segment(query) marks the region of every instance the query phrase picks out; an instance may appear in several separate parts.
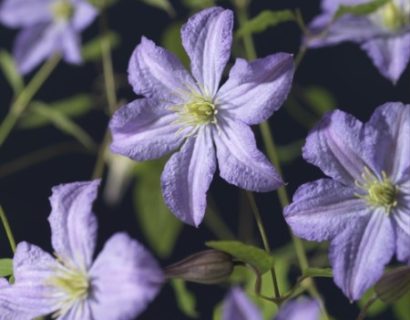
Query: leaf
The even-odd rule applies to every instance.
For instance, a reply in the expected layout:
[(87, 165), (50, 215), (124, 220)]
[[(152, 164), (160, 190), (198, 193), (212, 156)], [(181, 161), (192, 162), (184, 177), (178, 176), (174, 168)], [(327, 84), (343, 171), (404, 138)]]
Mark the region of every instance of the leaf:
[(182, 0), (183, 5), (189, 9), (196, 11), (210, 7), (215, 6), (215, 1), (213, 0)]
[(301, 155), (301, 150), (304, 143), (304, 141), (303, 140), (300, 140), (296, 141), (286, 145), (278, 146), (278, 155), (281, 162), (282, 163), (290, 163), (296, 159)]
[(161, 9), (167, 12), (170, 16), (174, 16), (175, 15), (175, 11), (169, 0), (139, 0), (141, 1), (148, 5)]
[(392, 303), (398, 300), (408, 292), (410, 291), (410, 266), (402, 266), (386, 272), (379, 281), (375, 284), (375, 291), (379, 299), (388, 304)]
[(182, 24), (181, 22), (177, 22), (172, 24), (166, 29), (162, 35), (161, 43), (165, 48), (175, 54), (181, 61), (186, 67), (189, 67), (189, 60), (188, 56), (183, 48), (180, 36), (180, 31)]
[(135, 185), (134, 192), (134, 207), (143, 233), (149, 244), (158, 256), (163, 257), (168, 257), (172, 252), (179, 235), (182, 229), (182, 223), (176, 219), (166, 206), (163, 200), (160, 183), (160, 176), (165, 162), (161, 160), (156, 160), (140, 164), (136, 173), (138, 178)]
[(101, 9), (114, 5), (119, 0), (88, 0), (89, 2), (97, 8)]
[[(376, 299), (371, 305), (367, 311), (367, 313), (366, 311), (367, 316), (372, 317), (377, 315), (381, 313), (385, 310), (386, 310), (388, 306), (380, 300)], [(369, 289), (365, 293), (358, 302), (359, 308), (363, 309), (368, 302), (375, 294), (375, 292), (373, 288)]]
[(101, 36), (98, 36), (86, 43), (82, 48), (82, 54), (83, 60), (87, 62), (90, 61), (96, 61), (100, 59), (102, 55), (102, 43), (103, 41), (107, 42), (111, 50), (116, 49), (120, 44), (120, 36), (116, 33), (111, 31)]
[(180, 310), (187, 316), (191, 318), (196, 318), (198, 317), (198, 313), (196, 310), (196, 299), (194, 295), (189, 291), (188, 290), (185, 285), (185, 281), (178, 279), (173, 279), (171, 282), (173, 288), (176, 296), (177, 304)]
[(305, 89), (304, 92), (304, 100), (308, 105), (317, 115), (321, 116), (327, 112), (334, 109), (336, 105), (336, 101), (334, 97), (326, 90), (320, 87), (316, 86), (312, 86)]
[(10, 85), (13, 90), (15, 95), (17, 95), (21, 92), (24, 87), (24, 82), (22, 77), (18, 71), (16, 66), (14, 60), (8, 52), (4, 50), (0, 50), (0, 66), (6, 79)]
[(356, 5), (351, 6), (343, 5), (339, 6), (339, 7), (334, 16), (334, 19), (337, 19), (344, 15), (349, 14), (357, 16), (361, 16), (370, 14), (374, 12), (392, 0), (374, 0), (368, 2)]
[(264, 10), (260, 14), (244, 23), (241, 28), (237, 31), (236, 36), (238, 37), (242, 37), (247, 34), (259, 33), (265, 31), (268, 27), (273, 27), (281, 23), (295, 20), (295, 17), (292, 11), (288, 10), (274, 11)]
[(2, 259), (0, 259), (0, 277), (8, 277), (13, 275), (13, 261), (12, 259), (4, 258)]
[(72, 121), (62, 113), (54, 109), (48, 105), (40, 102), (33, 102), (30, 106), (30, 110), (34, 113), (42, 116), (48, 119), (55, 127), (59, 129), (63, 132), (74, 137), (82, 144), (87, 148), (92, 150), (96, 148), (94, 141), (91, 138), (82, 128)]
[(225, 252), (231, 255), (241, 261), (249, 264), (255, 267), (262, 274), (266, 272), (271, 268), (274, 263), (274, 258), (269, 254), (265, 251), (257, 247), (250, 245), (248, 245), (238, 241), (210, 241), (205, 243), (208, 247)]
[[(93, 102), (91, 97), (85, 94), (80, 94), (75, 96), (48, 104), (49, 107), (58, 112), (69, 118), (73, 118), (81, 116), (85, 114), (91, 110), (93, 106)], [(50, 124), (51, 124), (51, 120), (41, 114), (28, 111), (22, 118), (19, 123), (19, 127), (25, 129), (29, 129), (36, 128)]]
[(312, 277), (321, 277), (332, 278), (333, 276), (332, 269), (330, 268), (308, 268), (304, 270), (303, 275), (303, 276)]
[(399, 320), (409, 320), (409, 306), (410, 296), (410, 292), (409, 292), (399, 300), (393, 305), (393, 311), (396, 316), (398, 319)]

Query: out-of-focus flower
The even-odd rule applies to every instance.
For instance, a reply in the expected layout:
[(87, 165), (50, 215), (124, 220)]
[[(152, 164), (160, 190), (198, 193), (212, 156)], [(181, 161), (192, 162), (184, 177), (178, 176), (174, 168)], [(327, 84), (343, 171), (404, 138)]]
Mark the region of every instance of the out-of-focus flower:
[(162, 189), (166, 204), (179, 219), (197, 227), (203, 219), (206, 206), (206, 195), (218, 164), (220, 176), (228, 182), (245, 189), (260, 192), (270, 191), (282, 185), (281, 177), (261, 152), (257, 149), (253, 133), (249, 126), (264, 121), (282, 105), (290, 90), (294, 69), (292, 55), (283, 53), (276, 54), (249, 62), (238, 58), (225, 84), (219, 87), (223, 71), (229, 59), (232, 40), (233, 14), (230, 10), (214, 7), (202, 11), (190, 18), (182, 29), (182, 41), (191, 61), (191, 73), (187, 72), (178, 59), (173, 55), (144, 37), (133, 53), (129, 66), (129, 80), (137, 94), (144, 95), (145, 99), (135, 100), (115, 113), (110, 125), (113, 136), (112, 151), (139, 161), (158, 158), (182, 146), (169, 160), (162, 175)]
[(279, 312), (275, 318), (275, 320), (320, 320), (320, 310), (319, 303), (315, 300), (307, 298), (300, 298), (295, 300), (292, 300), (283, 305), (279, 311)]
[(52, 210), (49, 220), (52, 233), (52, 243), (56, 258), (34, 245), (24, 242), (19, 244), (13, 260), (15, 283), (11, 285), (0, 281), (0, 319), (30, 320), (37, 317), (51, 314), (58, 319), (74, 320), (111, 319), (134, 319), (156, 295), (163, 280), (163, 275), (153, 257), (137, 242), (124, 233), (117, 233), (107, 241), (102, 251), (93, 262), (93, 257), (96, 243), (97, 227), (96, 217), (92, 212), (92, 205), (97, 193), (99, 181), (81, 182), (62, 185), (53, 188), (53, 193), (50, 199)]
[(405, 69), (410, 59), (410, 1), (406, 0), (391, 0), (374, 12), (368, 15), (351, 15), (347, 14), (334, 21), (335, 13), (340, 5), (359, 5), (370, 1), (368, 0), (323, 0), (322, 5), (324, 13), (315, 19), (310, 26), (310, 30), (313, 36), (306, 41), (309, 47), (318, 47), (332, 45), (347, 41), (352, 41), (360, 44), (362, 49), (366, 51), (375, 65), (383, 76), (396, 83)]
[(82, 62), (80, 40), (80, 33), (84, 29), (95, 19), (97, 13), (96, 9), (85, 0), (4, 0), (0, 7), (0, 22), (9, 27), (23, 29), (18, 35), (14, 45), (13, 54), (20, 72), (24, 74), (29, 72), (44, 60), (56, 53), (61, 54), (67, 63), (78, 64)]
[(301, 186), (294, 195), (293, 202), (285, 210), (285, 218), (296, 235), (312, 241), (330, 240), (330, 256), (335, 282), (351, 300), (356, 300), (381, 277), (385, 266), (396, 252), (397, 260), (409, 262), (410, 256), (410, 126), (410, 106), (399, 103), (387, 103), (376, 110), (369, 122), (364, 124), (352, 116), (341, 111), (336, 111), (329, 114), (310, 132), (303, 150), (303, 157), (309, 162), (321, 168), (330, 178), (318, 180)]

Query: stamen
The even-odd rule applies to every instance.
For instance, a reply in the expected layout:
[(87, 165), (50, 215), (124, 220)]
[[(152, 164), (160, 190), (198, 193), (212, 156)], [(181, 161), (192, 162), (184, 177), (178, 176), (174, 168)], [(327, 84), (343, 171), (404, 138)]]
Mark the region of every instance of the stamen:
[(56, 21), (67, 21), (73, 16), (74, 12), (74, 8), (72, 4), (71, 4), (69, 0), (58, 0), (51, 4), (51, 9), (53, 16)]
[(396, 5), (394, 1), (390, 1), (383, 6), (373, 15), (373, 19), (374, 19), (376, 23), (390, 31), (395, 31), (399, 30), (410, 23), (410, 13), (403, 10)]

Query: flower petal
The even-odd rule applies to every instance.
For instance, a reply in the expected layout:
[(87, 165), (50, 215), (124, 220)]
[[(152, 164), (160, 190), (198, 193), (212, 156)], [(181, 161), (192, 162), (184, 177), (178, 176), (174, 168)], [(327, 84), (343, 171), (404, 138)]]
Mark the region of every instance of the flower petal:
[(381, 37), (365, 42), (361, 47), (366, 51), (381, 74), (395, 84), (397, 83), (400, 77), (406, 68), (410, 60), (410, 33), (405, 34), (392, 37)]
[(380, 163), (377, 163), (377, 145), (381, 138), (381, 134), (375, 128), (365, 125), (351, 115), (338, 110), (326, 114), (316, 127), (312, 129), (307, 138), (305, 146), (303, 148), (303, 156), (305, 160), (317, 166), (327, 175), (345, 184), (354, 184), (355, 180), (361, 181), (365, 166), (374, 172), (380, 172)]
[(172, 54), (166, 50), (155, 45), (154, 42), (142, 36), (141, 42), (136, 48), (133, 53), (130, 60), (128, 69), (129, 77), (129, 81), (133, 87), (135, 93), (151, 98), (157, 99), (172, 105), (184, 103), (188, 100), (193, 92), (198, 92), (199, 90), (191, 76), (185, 69), (179, 60)]
[(400, 201), (397, 209), (393, 211), (392, 215), (392, 219), (395, 232), (396, 236), (396, 251), (397, 259), (406, 263), (410, 264), (410, 195), (407, 195)]
[(51, 286), (47, 284), (48, 279), (53, 275), (53, 271), (57, 268), (57, 261), (47, 253), (38, 247), (22, 241), (17, 247), (13, 261), (15, 282), (13, 285), (1, 288), (0, 293), (0, 299), (6, 310), (16, 317), (6, 318), (11, 319), (27, 320), (53, 313), (56, 309), (57, 301), (53, 297), (55, 294), (55, 289)]
[(306, 298), (298, 298), (300, 299), (290, 301), (280, 308), (275, 320), (320, 320), (320, 307), (318, 302), (312, 299)]
[(17, 28), (18, 27), (26, 27), (36, 25), (34, 24), (49, 22), (52, 20), (52, 15), (50, 7), (52, 0), (4, 0), (0, 7), (0, 22), (9, 27)]
[(73, 17), (72, 18), (71, 23), (75, 30), (77, 31), (81, 31), (83, 30), (93, 22), (96, 17), (98, 13), (97, 9), (88, 2), (86, 1), (80, 0), (75, 2), (75, 12)]
[(284, 53), (278, 53), (248, 63), (245, 59), (237, 59), (233, 67), (230, 72), (228, 81), (222, 86), (217, 96), (217, 103), (222, 108), (230, 113), (234, 117), (250, 125), (259, 123), (269, 118), (273, 112), (279, 109), (284, 102), (290, 90), (294, 73), (294, 67), (292, 55)]
[(97, 231), (97, 221), (95, 216), (92, 212), (92, 205), (97, 195), (98, 187), (101, 181), (96, 180), (84, 182), (76, 182), (53, 187), (50, 200), (52, 211), (49, 217), (49, 221), (52, 233), (52, 244), (55, 251), (58, 256), (64, 263), (68, 264), (73, 263), (82, 270), (87, 270), (91, 264), (96, 243)]
[(13, 50), (13, 54), (19, 71), (24, 74), (28, 73), (44, 60), (53, 54), (61, 50), (60, 35), (61, 37), (62, 26), (60, 25), (39, 24), (25, 29), (18, 34)]
[(165, 202), (178, 219), (188, 224), (197, 226), (202, 222), (206, 207), (206, 195), (214, 175), (216, 168), (215, 152), (209, 127), (202, 127), (196, 137), (189, 138), (182, 147), (180, 151), (174, 154), (169, 160), (165, 166), (161, 179), (163, 195)]
[(358, 300), (363, 294), (368, 289), (382, 276), (385, 266), (391, 259), (394, 253), (395, 248), (394, 233), (391, 221), (385, 213), (384, 209), (373, 209), (369, 214), (357, 219), (347, 228), (334, 239), (331, 244), (329, 257), (333, 268), (334, 280), (348, 298), (352, 300)]
[(302, 238), (313, 241), (319, 241), (330, 240), (345, 230), (350, 224), (354, 224), (356, 220), (367, 214), (368, 210), (365, 201), (356, 197), (354, 188), (347, 187), (338, 182), (328, 179), (321, 179), (313, 182), (305, 184), (298, 188), (294, 196), (291, 204), (285, 208), (284, 213), (286, 221), (290, 226), (294, 234)]
[(156, 106), (157, 102), (147, 99), (140, 99), (132, 102), (118, 110), (114, 115), (110, 123), (110, 128), (112, 133), (113, 139), (111, 146), (111, 150), (116, 153), (129, 157), (137, 161), (141, 161), (159, 158), (171, 151), (177, 149), (182, 142), (184, 136), (183, 132), (178, 133), (180, 126), (174, 123), (177, 118), (176, 113), (170, 113), (163, 109)]
[(191, 61), (191, 67), (192, 73), (200, 85), (204, 95), (213, 98), (218, 89), (222, 74), (230, 56), (232, 42), (233, 14), (231, 10), (225, 10), (219, 7), (215, 7), (203, 10), (191, 17), (181, 30), (181, 34), (183, 45)]
[(228, 295), (224, 300), (223, 305), (223, 311), (222, 320), (250, 320), (248, 319), (257, 320), (263, 320), (261, 313), (255, 305), (253, 304), (242, 290), (242, 289), (238, 287), (233, 287), (230, 291)]
[(90, 274), (93, 280), (93, 299), (90, 301), (93, 317), (95, 319), (115, 320), (120, 319), (132, 319), (139, 315), (154, 298), (157, 294), (163, 282), (163, 275), (161, 270), (156, 262), (147, 250), (139, 243), (123, 233), (117, 233), (110, 238), (106, 243), (91, 269)]
[(72, 64), (79, 64), (82, 62), (81, 47), (81, 42), (79, 37), (76, 33), (71, 27), (67, 27), (64, 31), (61, 36), (62, 42), (62, 49), (65, 61)]
[(217, 152), (217, 156), (220, 176), (228, 182), (234, 185), (247, 190), (261, 192), (266, 192), (279, 188), (283, 183), (281, 177), (273, 166), (257, 148), (253, 132), (249, 127), (241, 122), (230, 119), (226, 117), (218, 122), (219, 128), (213, 134)]
[(405, 105), (401, 103), (391, 102), (383, 105), (376, 109), (368, 123), (381, 130), (386, 130), (389, 135), (387, 142), (382, 150), (386, 150), (382, 154), (386, 162), (383, 167), (389, 177), (396, 183), (402, 179), (406, 171), (410, 169), (410, 145), (409, 141), (410, 133), (410, 105)]

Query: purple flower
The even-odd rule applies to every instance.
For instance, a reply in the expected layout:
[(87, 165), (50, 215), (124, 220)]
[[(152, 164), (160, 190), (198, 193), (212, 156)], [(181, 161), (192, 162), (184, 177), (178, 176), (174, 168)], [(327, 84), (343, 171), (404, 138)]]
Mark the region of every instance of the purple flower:
[(14, 45), (13, 54), (20, 72), (24, 74), (29, 72), (44, 60), (56, 53), (60, 53), (68, 63), (77, 64), (82, 62), (81, 53), (80, 38), (79, 34), (84, 29), (93, 21), (97, 13), (94, 7), (89, 4), (86, 0), (5, 0), (0, 7), (0, 22), (9, 27), (23, 29), (18, 35)]
[(312, 47), (317, 47), (337, 44), (344, 41), (352, 41), (360, 44), (362, 49), (366, 51), (381, 74), (396, 84), (405, 69), (410, 59), (410, 2), (406, 0), (391, 0), (373, 13), (366, 16), (345, 15), (335, 21), (332, 21), (335, 13), (340, 5), (356, 5), (365, 3), (371, 0), (323, 0), (322, 5), (324, 13), (315, 19), (310, 26), (313, 38), (308, 40), (308, 45)]
[(218, 163), (220, 176), (228, 182), (251, 191), (264, 192), (278, 188), (282, 183), (280, 176), (263, 154), (257, 149), (253, 133), (249, 126), (262, 122), (281, 106), (290, 90), (294, 69), (292, 55), (283, 53), (275, 54), (249, 63), (242, 59), (237, 59), (229, 74), (229, 79), (220, 87), (223, 71), (229, 59), (232, 40), (233, 14), (230, 10), (214, 7), (202, 11), (190, 18), (182, 29), (182, 42), (191, 61), (191, 74), (186, 70), (175, 56), (144, 37), (134, 51), (129, 64), (129, 80), (136, 94), (144, 95), (145, 99), (136, 100), (122, 108), (115, 114), (110, 124), (113, 137), (112, 151), (139, 161), (158, 158), (182, 146), (170, 159), (166, 165), (162, 177), (162, 188), (165, 202), (177, 217), (186, 223), (197, 226), (202, 222), (206, 207), (206, 194), (214, 175)]
[(320, 320), (320, 308), (318, 302), (315, 300), (307, 298), (298, 298), (297, 300), (293, 300), (288, 302), (280, 308), (279, 312), (275, 318), (275, 320)]
[(146, 308), (146, 306), (156, 295), (164, 278), (156, 262), (148, 252), (137, 242), (124, 233), (117, 233), (108, 240), (98, 257), (93, 262), (97, 232), (97, 221), (92, 211), (92, 204), (96, 196), (99, 181), (81, 182), (62, 185), (53, 188), (53, 193), (50, 199), (52, 210), (49, 220), (52, 233), (52, 243), (56, 258), (34, 245), (24, 242), (18, 245), (13, 261), (15, 284), (9, 286), (3, 279), (0, 283), (0, 319), (27, 320), (50, 314), (59, 319), (71, 320), (78, 319), (84, 320), (99, 319), (113, 320), (124, 319), (132, 319)]
[(385, 266), (396, 252), (397, 260), (410, 262), (410, 254), (410, 106), (399, 103), (387, 103), (376, 110), (370, 120), (364, 124), (352, 116), (341, 111), (336, 111), (329, 114), (310, 132), (303, 150), (303, 157), (309, 162), (321, 168), (328, 177), (302, 186), (295, 193), (292, 204), (285, 209), (285, 218), (296, 235), (312, 241), (330, 240), (330, 261), (333, 267), (334, 281), (351, 300), (356, 300), (381, 277)]

